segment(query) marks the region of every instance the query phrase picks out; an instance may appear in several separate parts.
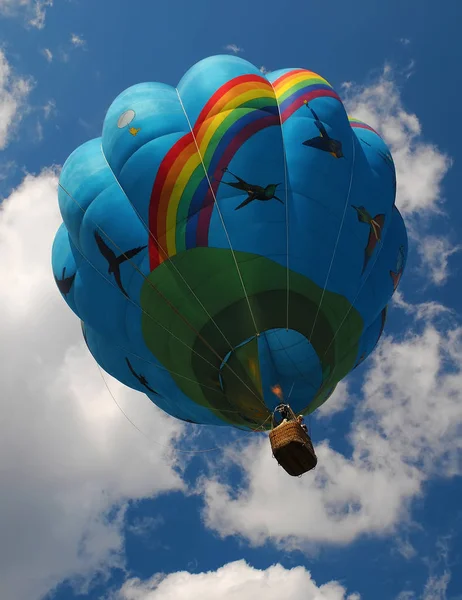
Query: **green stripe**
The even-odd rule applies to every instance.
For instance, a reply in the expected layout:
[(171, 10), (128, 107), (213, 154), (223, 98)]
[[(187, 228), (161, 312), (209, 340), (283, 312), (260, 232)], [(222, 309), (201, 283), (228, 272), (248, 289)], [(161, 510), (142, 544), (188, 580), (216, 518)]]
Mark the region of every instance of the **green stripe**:
[(318, 78), (314, 78), (307, 81), (308, 80), (303, 80), (291, 87), (282, 94), (283, 95), (277, 98), (280, 105), (286, 98), (295, 93), (304, 87), (308, 88), (319, 83), (320, 84), (329, 85), (325, 80)]
[[(227, 117), (214, 133), (208, 145), (203, 158), (202, 156), (207, 172), (212, 161), (218, 145), (223, 137), (232, 125), (244, 116), (255, 110), (260, 110), (265, 107), (277, 104), (276, 99), (268, 98), (256, 98), (245, 102), (241, 105), (232, 109)], [(186, 223), (191, 202), (196, 191), (204, 178), (204, 170), (201, 162), (193, 172), (183, 192), (178, 208), (176, 218), (176, 234), (175, 236), (177, 253), (186, 250)], [(267, 115), (262, 113), (262, 118)]]

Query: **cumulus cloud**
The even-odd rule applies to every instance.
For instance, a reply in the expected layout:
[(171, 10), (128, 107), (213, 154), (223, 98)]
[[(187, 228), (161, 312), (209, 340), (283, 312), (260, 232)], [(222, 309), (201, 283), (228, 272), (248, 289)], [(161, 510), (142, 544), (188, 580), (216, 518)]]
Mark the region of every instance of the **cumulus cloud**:
[(306, 549), (318, 543), (346, 544), (366, 534), (385, 535), (396, 531), (396, 527), (408, 518), (412, 500), (422, 493), (422, 483), (432, 477), (449, 477), (462, 473), (462, 327), (448, 323), (446, 329), (436, 330), (429, 316), (399, 340), (386, 337), (370, 360), (371, 366), (364, 378), (361, 402), (357, 404), (348, 440), (352, 448), (351, 457), (332, 450), (327, 439), (317, 445), (318, 463), (316, 470), (299, 479), (290, 478), (273, 460), (267, 438), (257, 441), (241, 452), (230, 451), (229, 459), (242, 468), (244, 483), (237, 492), (229, 487), (220, 473), (202, 482), (205, 500), (204, 517), (206, 524), (222, 536), (241, 535), (257, 546), (270, 540), (282, 547)]
[(404, 215), (411, 216), (424, 213), (430, 214), (440, 211), (443, 201), (441, 189), (441, 183), (451, 165), (451, 159), (434, 145), (426, 141), (422, 135), (422, 126), (417, 116), (406, 109), (402, 102), (399, 89), (392, 69), (387, 65), (377, 81), (367, 87), (347, 82), (345, 103), (348, 113), (368, 123), (382, 135), (391, 148), (397, 172), (397, 205)]
[(462, 249), (462, 245), (453, 245), (447, 238), (429, 235), (423, 238), (417, 247), (419, 253), (421, 257), (422, 267), (425, 276), (436, 285), (440, 286), (446, 283), (449, 275), (449, 258)]
[(346, 409), (353, 399), (349, 392), (348, 381), (341, 381), (337, 386), (329, 401), (320, 406), (315, 413), (316, 417), (330, 417)]
[(392, 300), (392, 304), (403, 310), (408, 314), (413, 316), (417, 320), (422, 320), (433, 321), (439, 317), (448, 318), (453, 314), (453, 311), (447, 307), (435, 301), (428, 301), (415, 304), (407, 302), (404, 298), (401, 292), (398, 289), (393, 296)]
[(108, 394), (94, 361), (83, 343), (78, 320), (68, 308), (57, 291), (50, 267), (51, 244), (60, 219), (57, 203), (57, 174), (52, 170), (46, 170), (37, 176), (28, 175), (3, 203), (0, 213), (0, 307), (0, 385), (1, 389), (0, 466), (2, 489), (0, 496), (0, 597), (18, 600), (37, 600), (64, 579), (78, 576), (88, 579), (112, 566), (123, 564), (123, 523), (128, 501), (184, 488), (168, 447), (182, 430), (180, 424), (162, 414), (143, 395), (130, 391), (107, 376), (108, 382), (117, 399), (132, 419), (143, 424), (143, 429), (157, 442), (149, 442), (127, 422)]
[(194, 574), (185, 571), (165, 575), (156, 575), (147, 581), (132, 579), (126, 582), (120, 591), (118, 600), (196, 600), (200, 598), (204, 600), (252, 600), (263, 597), (268, 600), (333, 600), (360, 600), (359, 593), (348, 594), (345, 588), (339, 583), (334, 581), (318, 586), (306, 569), (302, 567), (287, 569), (278, 564), (264, 570), (256, 569), (242, 560), (227, 564), (216, 571)]
[(29, 26), (39, 29), (43, 29), (45, 25), (46, 15), (47, 9), (53, 6), (53, 0), (0, 0), (0, 14), (9, 17), (14, 17), (22, 14), (25, 16), (26, 22)]
[(32, 83), (30, 79), (19, 76), (13, 70), (8, 62), (4, 53), (0, 48), (0, 150), (3, 150), (8, 144), (16, 130), (18, 125), (27, 109), (27, 99), (32, 87)]
[[(449, 276), (448, 263), (449, 257), (460, 249), (459, 245), (452, 243), (450, 234), (443, 236), (427, 235), (428, 228), (431, 224), (429, 217), (444, 214), (443, 180), (452, 164), (452, 160), (445, 152), (424, 139), (422, 125), (417, 115), (409, 112), (403, 104), (393, 69), (387, 65), (378, 79), (368, 86), (361, 86), (348, 81), (342, 85), (345, 92), (345, 104), (350, 114), (368, 123), (382, 135), (390, 147), (395, 163), (397, 175), (397, 194), (396, 203), (405, 218), (409, 235), (416, 243), (427, 282), (437, 285), (443, 285)], [(411, 60), (407, 67), (400, 73), (406, 80), (414, 73), (415, 61)]]

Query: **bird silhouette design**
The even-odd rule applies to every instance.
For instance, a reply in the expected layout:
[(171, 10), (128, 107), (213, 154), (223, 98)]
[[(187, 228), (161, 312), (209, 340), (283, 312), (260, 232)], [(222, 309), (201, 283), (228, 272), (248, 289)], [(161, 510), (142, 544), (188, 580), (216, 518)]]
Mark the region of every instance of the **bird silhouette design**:
[(390, 270), (390, 275), (392, 279), (393, 283), (393, 288), (395, 292), (398, 286), (403, 272), (404, 266), (404, 248), (402, 245), (399, 247), (396, 267), (395, 271)]
[(128, 358), (124, 358), (130, 371), (133, 375), (140, 383), (145, 388), (152, 393), (156, 395), (159, 395), (159, 393), (149, 386), (147, 379), (141, 374), (136, 373)]
[(314, 110), (309, 105), (305, 100), (305, 104), (312, 114), (315, 120), (314, 122), (320, 133), (319, 137), (312, 138), (303, 142), (303, 145), (327, 152), (337, 159), (344, 157), (342, 149), (342, 143), (338, 140), (331, 138), (328, 134), (323, 124)]
[(65, 266), (62, 271), (62, 276), (60, 280), (55, 275), (55, 281), (60, 292), (65, 296), (69, 293), (76, 276), (75, 272), (73, 275), (67, 277), (65, 276), (66, 270)]
[[(380, 150), (377, 150), (377, 151), (379, 155), (385, 163), (390, 170), (392, 174), (393, 182), (393, 186), (396, 192), (396, 173), (392, 157), (390, 153), (386, 153)], [(366, 141), (362, 138), (359, 138), (363, 143), (372, 148), (371, 144)]]
[(122, 284), (120, 270), (120, 265), (124, 262), (131, 259), (148, 246), (137, 247), (127, 251), (118, 256), (114, 253), (104, 241), (98, 231), (94, 231), (94, 236), (98, 247), (102, 255), (108, 261), (108, 273), (114, 275), (114, 278), (118, 286), (125, 296), (129, 297)]
[(385, 214), (379, 214), (373, 217), (369, 213), (364, 206), (351, 206), (357, 211), (358, 219), (361, 223), (369, 224), (370, 230), (367, 245), (365, 249), (364, 263), (363, 266), (362, 273), (364, 272), (377, 244), (381, 241), (381, 236), (385, 218)]
[(394, 190), (396, 191), (396, 172), (391, 154), (389, 152), (387, 153), (384, 152), (379, 150), (378, 152), (380, 156), (392, 173), (393, 183)]
[(386, 153), (378, 149), (378, 153), (382, 159), (390, 169), (393, 173), (395, 171), (392, 157), (390, 153)]
[(248, 195), (246, 199), (234, 209), (236, 210), (240, 209), (247, 205), (254, 200), (264, 201), (268, 201), (272, 199), (275, 199), (282, 203), (284, 202), (275, 195), (276, 189), (280, 184), (270, 184), (265, 187), (248, 183), (238, 176), (232, 173), (227, 168), (223, 168), (223, 173), (228, 173), (233, 176), (236, 180), (235, 182), (227, 182), (219, 179), (219, 182), (239, 190), (245, 191)]
[(355, 368), (357, 368), (365, 360), (366, 356), (366, 352), (363, 352), (354, 367)]
[(377, 340), (376, 344), (379, 340), (384, 330), (386, 322), (388, 310), (388, 305), (386, 305), (382, 311), (381, 314), (381, 326)]

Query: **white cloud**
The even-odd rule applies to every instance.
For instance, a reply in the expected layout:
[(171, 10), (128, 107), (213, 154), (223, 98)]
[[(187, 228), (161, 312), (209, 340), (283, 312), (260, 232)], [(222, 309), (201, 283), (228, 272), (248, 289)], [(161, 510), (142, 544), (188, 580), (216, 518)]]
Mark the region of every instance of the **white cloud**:
[(415, 304), (409, 303), (405, 301), (401, 292), (397, 289), (392, 298), (392, 304), (403, 310), (407, 313), (411, 315), (417, 320), (423, 320), (432, 321), (439, 317), (449, 317), (452, 315), (453, 311), (447, 307), (435, 301), (431, 301)]
[[(14, 161), (10, 160), (5, 160), (0, 163), (0, 182), (7, 180), (14, 172), (16, 170), (17, 166), (17, 165)], [(0, 199), (4, 199), (1, 197), (0, 195)]]
[(449, 571), (445, 571), (442, 575), (436, 576), (430, 576), (426, 583), (424, 592), (422, 596), (422, 600), (446, 600), (447, 596), (446, 592), (451, 578), (451, 575)]
[(43, 127), (42, 123), (39, 121), (37, 121), (35, 130), (36, 142), (40, 142), (42, 141), (44, 136)]
[(194, 574), (185, 571), (164, 575), (156, 575), (147, 581), (132, 579), (126, 582), (119, 593), (119, 600), (195, 600), (199, 599), (204, 600), (254, 600), (261, 597), (267, 600), (346, 600), (361, 600), (358, 593), (349, 594), (341, 584), (335, 581), (318, 586), (311, 576), (310, 572), (302, 567), (287, 569), (278, 564), (261, 571), (241, 560), (227, 564), (216, 571)]
[(417, 551), (408, 539), (402, 538), (397, 538), (396, 543), (396, 551), (402, 556), (406, 559), (409, 560), (413, 558), (417, 555)]
[(83, 37), (74, 33), (72, 34), (71, 35), (71, 44), (75, 47), (82, 47), (86, 45), (86, 42)]
[(24, 114), (27, 109), (27, 99), (32, 87), (31, 79), (27, 79), (15, 74), (7, 60), (5, 54), (0, 49), (0, 150), (3, 150), (8, 144)]
[(403, 590), (398, 596), (396, 600), (447, 600), (447, 591), (451, 578), (451, 572), (449, 568), (448, 559), (449, 548), (448, 543), (451, 536), (447, 536), (439, 538), (436, 545), (437, 549), (436, 559), (428, 558), (423, 559), (423, 562), (427, 564), (429, 573), (422, 594), (409, 590)]
[(429, 236), (423, 238), (417, 246), (418, 251), (421, 256), (421, 260), (422, 276), (430, 280), (436, 285), (443, 285), (447, 280), (449, 275), (448, 268), (448, 262), (450, 257), (454, 254), (462, 250), (462, 245), (452, 245), (446, 237)]
[(53, 58), (53, 54), (50, 49), (46, 48), (45, 47), (42, 51), (42, 53), (45, 57), (48, 62), (52, 62)]
[(235, 54), (241, 53), (244, 52), (244, 49), (235, 44), (229, 44), (225, 46), (225, 50), (232, 52)]
[(416, 61), (413, 59), (411, 59), (408, 64), (402, 71), (402, 73), (406, 79), (408, 79), (414, 74), (415, 70)]
[(160, 526), (164, 524), (163, 516), (159, 515), (155, 517), (147, 516), (140, 518), (136, 518), (127, 528), (128, 531), (134, 535), (142, 537), (149, 538)]
[(42, 108), (44, 115), (45, 119), (49, 119), (51, 117), (56, 115), (56, 102), (52, 99), (50, 99)]
[(369, 360), (371, 367), (366, 373), (362, 389), (363, 400), (357, 406), (348, 439), (352, 447), (351, 457), (335, 452), (326, 440), (317, 444), (318, 468), (300, 479), (289, 477), (272, 457), (268, 439), (264, 437), (242, 451), (230, 450), (228, 459), (242, 468), (244, 483), (237, 491), (227, 486), (220, 473), (202, 481), (205, 500), (204, 518), (207, 525), (222, 536), (241, 535), (257, 546), (270, 540), (282, 547), (309, 549), (320, 543), (345, 544), (367, 534), (386, 535), (396, 531), (396, 527), (408, 518), (412, 500), (422, 493), (422, 483), (432, 477), (448, 477), (462, 473), (462, 327), (450, 325), (438, 332), (428, 319), (420, 324), (418, 333), (410, 331), (399, 342), (386, 337)]
[(393, 70), (387, 65), (378, 80), (369, 86), (361, 86), (348, 82), (345, 103), (349, 114), (366, 122), (383, 135), (391, 149), (397, 172), (397, 205), (406, 217), (418, 214), (430, 214), (441, 210), (442, 199), (441, 183), (451, 165), (451, 160), (445, 153), (423, 139), (421, 123), (416, 115), (407, 111), (403, 105), (398, 87), (393, 77)]
[(111, 566), (123, 563), (123, 521), (126, 504), (131, 499), (149, 497), (173, 489), (182, 489), (182, 483), (164, 449), (182, 429), (179, 423), (163, 415), (142, 395), (128, 390), (110, 378), (109, 383), (117, 399), (135, 422), (141, 422), (154, 441), (148, 441), (127, 422), (108, 394), (94, 361), (83, 343), (78, 320), (65, 304), (55, 286), (50, 265), (51, 244), (60, 219), (57, 203), (57, 175), (49, 169), (38, 176), (28, 175), (23, 182), (2, 204), (0, 215), (0, 305), (2, 309), (0, 316), (0, 411), (0, 471), (2, 475), (2, 492), (0, 496), (0, 597), (18, 600), (37, 600), (65, 578), (77, 576), (89, 578)]
[(32, 5), (32, 15), (28, 22), (32, 27), (39, 29), (43, 29), (45, 25), (46, 13), (46, 9), (53, 6), (53, 0), (36, 0)]
[(318, 417), (330, 417), (346, 409), (349, 404), (353, 401), (353, 399), (349, 392), (348, 381), (341, 381), (337, 386), (334, 392), (327, 402), (324, 403), (314, 414)]
[(411, 42), (411, 40), (409, 38), (403, 37), (398, 40), (405, 46), (409, 45)]
[[(346, 96), (345, 103), (349, 114), (367, 122), (381, 134), (390, 147), (394, 159), (397, 176), (397, 204), (405, 218), (409, 235), (415, 241), (420, 254), (422, 270), (428, 282), (438, 285), (444, 284), (449, 276), (448, 265), (448, 258), (460, 249), (444, 237), (439, 238), (425, 233), (432, 224), (430, 218), (438, 214), (443, 215), (444, 201), (442, 185), (445, 176), (452, 164), (450, 157), (438, 148), (423, 138), (421, 123), (416, 115), (407, 111), (403, 104), (392, 68), (387, 64), (378, 80), (368, 86), (360, 86), (348, 81), (343, 84)], [(407, 67), (400, 73), (406, 80), (414, 73), (415, 61), (411, 60)]]
[(0, 14), (9, 17), (15, 17), (21, 14), (24, 14), (26, 19), (26, 23), (32, 27), (39, 29), (43, 29), (45, 25), (46, 13), (47, 9), (53, 6), (53, 0), (0, 0)]
[(0, 0), (0, 14), (6, 16), (10, 16), (14, 15), (17, 10), (21, 8), (25, 7), (31, 4), (31, 0)]

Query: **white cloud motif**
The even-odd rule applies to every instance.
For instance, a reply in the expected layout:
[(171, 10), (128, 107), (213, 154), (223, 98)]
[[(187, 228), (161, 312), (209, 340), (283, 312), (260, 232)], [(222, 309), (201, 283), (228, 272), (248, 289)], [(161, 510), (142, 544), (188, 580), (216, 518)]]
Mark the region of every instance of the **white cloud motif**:
[(9, 17), (16, 17), (22, 14), (24, 15), (26, 24), (37, 29), (43, 29), (45, 25), (46, 15), (47, 9), (53, 7), (53, 0), (0, 0), (0, 14)]
[(33, 85), (31, 79), (19, 76), (12, 69), (3, 51), (0, 49), (0, 150), (3, 150), (9, 143), (27, 109), (27, 100)]
[(423, 140), (421, 123), (416, 115), (406, 111), (403, 105), (398, 88), (394, 80), (391, 68), (387, 66), (376, 83), (369, 86), (361, 86), (347, 82), (345, 104), (349, 114), (366, 122), (384, 136), (385, 141), (389, 144), (395, 163), (397, 174), (397, 205), (405, 217), (409, 215), (438, 212), (442, 205), (441, 183), (452, 163), (448, 156), (433, 145)]
[(118, 600), (198, 600), (253, 600), (263, 598), (267, 600), (336, 600), (362, 600), (358, 593), (348, 594), (345, 588), (338, 582), (334, 581), (318, 586), (311, 576), (310, 572), (302, 567), (287, 569), (278, 564), (263, 570), (256, 569), (242, 560), (227, 564), (216, 571), (194, 574), (186, 572), (179, 572), (166, 575), (156, 575), (144, 582), (137, 579), (128, 580), (120, 591)]
[(128, 499), (151, 497), (168, 490), (184, 488), (180, 477), (172, 468), (175, 458), (165, 453), (182, 428), (180, 423), (165, 416), (144, 395), (131, 391), (107, 376), (112, 390), (129, 415), (157, 440), (150, 443), (127, 422), (108, 394), (95, 363), (83, 342), (78, 319), (68, 308), (57, 290), (50, 267), (51, 244), (60, 220), (57, 199), (57, 174), (49, 169), (36, 176), (28, 175), (23, 182), (2, 204), (0, 215), (0, 307), (0, 379), (1, 383), (0, 462), (2, 489), (0, 496), (0, 528), (4, 542), (0, 547), (0, 599), (38, 600), (62, 580), (78, 576), (87, 579), (114, 566), (123, 565), (123, 519)]

